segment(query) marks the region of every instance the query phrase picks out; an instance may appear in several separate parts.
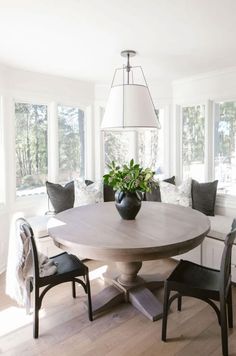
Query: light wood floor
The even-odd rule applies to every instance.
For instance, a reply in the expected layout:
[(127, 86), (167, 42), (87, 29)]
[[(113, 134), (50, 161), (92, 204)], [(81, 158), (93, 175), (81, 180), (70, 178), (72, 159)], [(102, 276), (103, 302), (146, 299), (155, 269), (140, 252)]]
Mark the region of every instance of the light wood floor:
[[(38, 340), (32, 339), (32, 316), (25, 317), (25, 312), (7, 297), (4, 292), (4, 283), (5, 275), (0, 275), (0, 354), (21, 356), (44, 355), (55, 355), (80, 356), (84, 355), (103, 356), (121, 356), (125, 355), (134, 356), (142, 355), (149, 356), (155, 355), (168, 356), (176, 355), (180, 356), (206, 356), (210, 355), (214, 356), (221, 355), (221, 347), (220, 330), (214, 311), (203, 302), (190, 298), (183, 298), (183, 312), (177, 312), (174, 303), (168, 321), (168, 333), (169, 341), (165, 344), (160, 340), (161, 330), (161, 321), (152, 322), (147, 319), (129, 304), (122, 304), (111, 310), (91, 323), (88, 319), (86, 310), (83, 303), (86, 298), (79, 286), (77, 290), (78, 297), (74, 300), (71, 295), (71, 285), (65, 284), (54, 288), (45, 296), (40, 322), (40, 335)], [(146, 273), (155, 273), (159, 272), (168, 274), (176, 263), (170, 260), (144, 262), (142, 270)], [(229, 340), (230, 355), (236, 355), (236, 326), (233, 333), (230, 333)], [(98, 278), (91, 280), (92, 296), (103, 288), (103, 282)], [(88, 265), (91, 272), (105, 264), (89, 260)], [(236, 322), (236, 290), (234, 286), (234, 316)], [(162, 300), (163, 294), (160, 290), (157, 294)]]

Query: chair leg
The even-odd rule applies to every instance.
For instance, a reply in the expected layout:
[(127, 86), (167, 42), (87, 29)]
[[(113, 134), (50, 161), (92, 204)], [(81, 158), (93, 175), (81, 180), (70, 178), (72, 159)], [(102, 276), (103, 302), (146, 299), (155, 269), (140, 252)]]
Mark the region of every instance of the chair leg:
[(89, 276), (87, 273), (85, 277), (86, 279), (86, 286), (88, 298), (88, 312), (89, 320), (92, 321), (93, 321), (92, 305), (91, 298), (91, 292), (90, 285)]
[(167, 321), (169, 305), (169, 299), (170, 291), (168, 287), (167, 282), (165, 282), (164, 291), (164, 300), (163, 311), (162, 328), (162, 341), (166, 341), (167, 325)]
[(39, 308), (39, 288), (35, 286), (34, 287), (34, 307), (33, 320), (34, 318), (33, 325), (33, 336), (34, 338), (38, 338), (39, 328)]
[(72, 282), (72, 294), (73, 298), (76, 298), (76, 284), (74, 280)]
[(233, 328), (233, 315), (232, 298), (232, 286), (230, 285), (228, 293), (227, 303), (228, 311), (228, 324), (229, 328)]
[(177, 307), (178, 311), (181, 311), (182, 307), (182, 296), (180, 295), (178, 296), (178, 300)]
[(228, 356), (228, 329), (227, 320), (226, 305), (225, 300), (222, 298), (221, 297), (220, 303), (220, 307), (221, 325), (221, 332), (222, 348), (222, 352), (223, 356)]

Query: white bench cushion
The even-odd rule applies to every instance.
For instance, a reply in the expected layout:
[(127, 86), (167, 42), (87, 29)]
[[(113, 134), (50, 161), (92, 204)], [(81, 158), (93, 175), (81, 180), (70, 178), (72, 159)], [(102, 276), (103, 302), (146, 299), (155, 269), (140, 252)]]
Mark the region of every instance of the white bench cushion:
[(53, 216), (47, 215), (43, 215), (45, 216), (35, 216), (27, 219), (33, 230), (35, 238), (40, 238), (48, 236), (48, 232), (47, 227), (48, 220)]
[(217, 215), (213, 216), (208, 216), (210, 220), (211, 224), (211, 229), (207, 236), (222, 240), (223, 238), (223, 241), (225, 237), (231, 230), (231, 226), (233, 219), (232, 217)]

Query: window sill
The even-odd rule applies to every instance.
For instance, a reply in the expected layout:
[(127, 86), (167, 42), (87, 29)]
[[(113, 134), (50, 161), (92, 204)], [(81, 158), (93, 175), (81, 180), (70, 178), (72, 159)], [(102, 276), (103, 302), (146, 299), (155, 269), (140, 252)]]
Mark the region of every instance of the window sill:
[(218, 194), (216, 198), (216, 205), (221, 207), (236, 208), (236, 196), (223, 194)]

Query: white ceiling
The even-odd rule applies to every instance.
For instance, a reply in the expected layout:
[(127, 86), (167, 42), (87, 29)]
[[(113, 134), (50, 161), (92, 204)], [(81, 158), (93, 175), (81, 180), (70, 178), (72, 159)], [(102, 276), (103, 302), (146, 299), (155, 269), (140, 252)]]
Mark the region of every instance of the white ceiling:
[(111, 81), (114, 68), (121, 65), (124, 61), (119, 54), (122, 49), (135, 49), (139, 55), (131, 62), (136, 65), (142, 65), (148, 80), (158, 80), (163, 79), (170, 80), (228, 67), (236, 66), (236, 0), (59, 0), (0, 0), (0, 63), (29, 70), (104, 83)]

